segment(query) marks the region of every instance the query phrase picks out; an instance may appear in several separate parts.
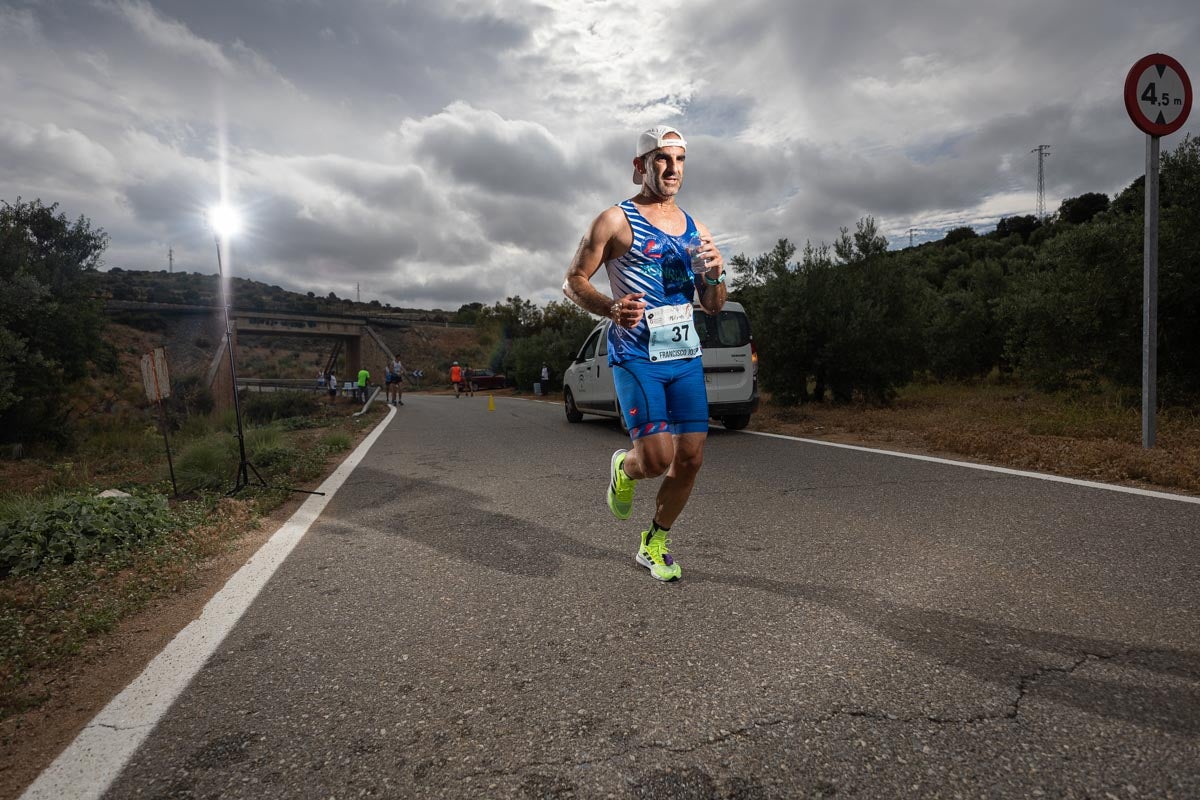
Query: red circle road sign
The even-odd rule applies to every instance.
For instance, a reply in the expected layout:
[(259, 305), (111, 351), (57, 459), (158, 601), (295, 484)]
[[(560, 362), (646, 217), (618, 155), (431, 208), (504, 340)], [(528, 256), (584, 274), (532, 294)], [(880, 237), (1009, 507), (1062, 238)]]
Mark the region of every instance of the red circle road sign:
[(1134, 124), (1145, 133), (1155, 136), (1169, 135), (1182, 127), (1189, 114), (1192, 103), (1192, 88), (1186, 72), (1177, 60), (1164, 54), (1156, 53), (1144, 57), (1137, 61), (1128, 73), (1125, 83), (1124, 98), (1127, 111)]

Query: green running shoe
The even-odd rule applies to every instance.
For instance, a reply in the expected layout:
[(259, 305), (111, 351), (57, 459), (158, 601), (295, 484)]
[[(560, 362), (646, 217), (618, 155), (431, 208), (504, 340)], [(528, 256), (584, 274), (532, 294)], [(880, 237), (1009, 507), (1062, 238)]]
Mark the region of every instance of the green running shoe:
[(668, 549), (669, 543), (666, 531), (658, 530), (652, 538), (649, 531), (641, 531), (641, 543), (636, 558), (637, 563), (649, 569), (652, 576), (656, 579), (662, 581), (669, 581), (681, 578), (681, 567), (673, 558)]
[(625, 462), (626, 451), (619, 450), (612, 454), (612, 459), (609, 463), (608, 492), (608, 509), (618, 519), (629, 519), (629, 515), (633, 510), (633, 488), (638, 482), (624, 473), (620, 466)]

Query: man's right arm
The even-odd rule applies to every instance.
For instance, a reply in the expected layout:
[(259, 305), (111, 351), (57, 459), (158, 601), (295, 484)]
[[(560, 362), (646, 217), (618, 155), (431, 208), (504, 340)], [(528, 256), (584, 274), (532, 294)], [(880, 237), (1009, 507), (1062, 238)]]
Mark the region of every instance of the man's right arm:
[(609, 298), (597, 290), (591, 283), (591, 278), (609, 256), (609, 251), (618, 238), (619, 224), (625, 220), (620, 210), (614, 207), (601, 214), (594, 220), (582, 239), (566, 275), (563, 285), (564, 295), (583, 309), (598, 316), (612, 319), (624, 327), (633, 327), (640, 318), (645, 304), (639, 300), (643, 293), (634, 293), (621, 298)]
[(571, 264), (567, 271), (563, 286), (564, 295), (583, 309), (598, 316), (605, 317), (611, 316), (610, 310), (614, 301), (601, 293), (591, 284), (591, 278), (604, 262), (609, 238), (611, 234), (607, 229), (605, 214), (601, 214), (592, 223), (580, 242)]

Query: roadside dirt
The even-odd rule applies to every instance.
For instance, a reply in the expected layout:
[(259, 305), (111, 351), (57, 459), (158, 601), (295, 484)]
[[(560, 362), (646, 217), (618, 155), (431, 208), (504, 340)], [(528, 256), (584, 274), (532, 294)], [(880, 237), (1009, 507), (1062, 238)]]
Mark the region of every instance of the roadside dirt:
[(36, 688), (44, 689), (50, 698), (38, 708), (0, 721), (0, 798), (16, 798), (104, 706), (145, 668), (179, 631), (199, 616), (206, 603), (298, 507), (303, 499), (293, 499), (262, 520), (258, 528), (246, 532), (229, 550), (200, 568), (193, 583), (182, 592), (166, 596), (119, 624), (114, 631), (91, 643), (84, 653), (57, 671), (41, 677)]

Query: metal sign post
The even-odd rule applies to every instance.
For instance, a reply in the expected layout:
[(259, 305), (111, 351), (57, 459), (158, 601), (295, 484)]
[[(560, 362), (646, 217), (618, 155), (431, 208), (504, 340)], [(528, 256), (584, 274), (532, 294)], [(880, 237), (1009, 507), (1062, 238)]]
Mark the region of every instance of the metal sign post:
[(1178, 131), (1187, 119), (1192, 103), (1192, 88), (1186, 72), (1177, 60), (1164, 54), (1156, 53), (1144, 57), (1135, 63), (1127, 75), (1124, 90), (1124, 99), (1127, 112), (1135, 125), (1146, 134), (1144, 238), (1144, 294), (1142, 351), (1143, 369), (1142, 414), (1143, 420), (1143, 448), (1154, 448), (1156, 438), (1157, 378), (1157, 277), (1160, 137)]
[(145, 392), (149, 400), (158, 406), (160, 428), (164, 441), (174, 496), (178, 497), (178, 491), (173, 468), (173, 461), (167, 434), (167, 422), (162, 401), (170, 396), (170, 382), (165, 352), (165, 348), (156, 348), (149, 354), (144, 354), (141, 363), (141, 370)]

